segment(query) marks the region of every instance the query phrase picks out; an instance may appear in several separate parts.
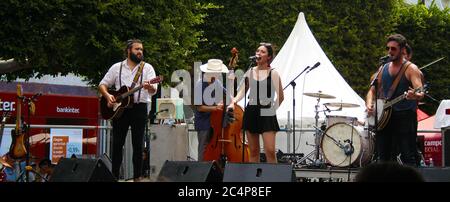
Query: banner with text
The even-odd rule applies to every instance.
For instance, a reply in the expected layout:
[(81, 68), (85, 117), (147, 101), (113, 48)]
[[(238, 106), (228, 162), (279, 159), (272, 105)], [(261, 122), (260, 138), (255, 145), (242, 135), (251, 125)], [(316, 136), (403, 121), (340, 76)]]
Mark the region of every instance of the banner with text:
[(61, 157), (71, 157), (73, 154), (78, 155), (82, 155), (82, 137), (83, 133), (82, 129), (50, 129), (50, 158), (53, 163), (57, 163)]

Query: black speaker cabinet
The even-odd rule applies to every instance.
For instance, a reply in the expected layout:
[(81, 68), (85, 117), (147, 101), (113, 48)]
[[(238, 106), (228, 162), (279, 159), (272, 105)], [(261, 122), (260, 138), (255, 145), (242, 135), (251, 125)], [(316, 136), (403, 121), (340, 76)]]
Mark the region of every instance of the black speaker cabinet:
[(450, 165), (450, 127), (446, 127), (448, 128), (442, 128), (442, 166), (445, 167), (449, 167)]
[(295, 173), (291, 164), (279, 164), (257, 163), (227, 163), (225, 167), (223, 182), (296, 182), (296, 177)]
[(212, 161), (208, 162), (184, 161), (165, 161), (165, 162), (157, 178), (157, 181), (162, 182), (222, 182), (223, 174), (216, 163)]
[(420, 168), (418, 169), (424, 178), (426, 182), (450, 182), (450, 168), (446, 167), (447, 168), (436, 167), (432, 167), (434, 168)]
[(49, 180), (51, 182), (115, 182), (116, 180), (104, 162), (100, 159), (88, 159), (64, 158), (59, 161), (57, 166), (55, 167), (52, 175)]

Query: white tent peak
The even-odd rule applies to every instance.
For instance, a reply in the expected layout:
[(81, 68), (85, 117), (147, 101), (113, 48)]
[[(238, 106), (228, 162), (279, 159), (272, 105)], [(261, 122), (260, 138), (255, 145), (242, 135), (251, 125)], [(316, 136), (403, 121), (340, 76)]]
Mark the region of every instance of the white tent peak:
[[(323, 93), (335, 96), (335, 99), (320, 99), (319, 107), (319, 111), (325, 109), (322, 104), (332, 102), (340, 102), (358, 104), (360, 107), (350, 108), (343, 108), (342, 111), (337, 111), (326, 114), (329, 115), (335, 115), (357, 117), (359, 121), (364, 121), (365, 117), (365, 102), (348, 84), (336, 69), (324, 52), (313, 35), (307, 23), (303, 12), (300, 12), (296, 23), (290, 35), (271, 64), (280, 74), (282, 82), (284, 88), (298, 75), (308, 66), (312, 66), (320, 61), (320, 65), (309, 73), (305, 72), (295, 80), (296, 85), (295, 90), (295, 113), (296, 123), (299, 124), (302, 118), (306, 118), (310, 120), (315, 117), (315, 106), (317, 103), (317, 98), (304, 95), (302, 93), (316, 93), (320, 91)], [(290, 117), (292, 122), (293, 97), (292, 86), (288, 86), (284, 91), (284, 101), (277, 111), (277, 116), (281, 126), (287, 122), (287, 112), (290, 111)], [(325, 115), (322, 111), (319, 115), (320, 119), (324, 119)]]

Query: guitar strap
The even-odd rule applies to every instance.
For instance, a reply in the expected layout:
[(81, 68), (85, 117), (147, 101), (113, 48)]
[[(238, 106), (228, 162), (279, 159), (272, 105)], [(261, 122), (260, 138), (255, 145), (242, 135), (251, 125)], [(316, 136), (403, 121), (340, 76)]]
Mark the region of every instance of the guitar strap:
[[(141, 76), (143, 71), (143, 66), (144, 68), (145, 62), (143, 61), (141, 61), (139, 68), (134, 78), (131, 86), (130, 89), (133, 89), (136, 85), (138, 81), (139, 77), (141, 77), (141, 84), (142, 82), (142, 78)], [(134, 103), (139, 102), (141, 91), (142, 90), (139, 90), (138, 99), (139, 100), (133, 102), (136, 102)]]
[[(142, 74), (144, 65), (145, 65), (145, 62), (143, 61), (141, 61), (139, 68), (136, 74), (130, 87), (130, 89), (133, 89), (136, 85), (139, 78)], [(119, 75), (119, 86), (122, 86), (121, 81), (121, 75), (123, 63), (122, 61), (120, 68)], [(140, 89), (139, 92), (138, 99), (140, 99), (140, 95), (141, 91)], [(142, 78), (141, 76), (141, 81), (140, 81), (142, 84)], [(132, 96), (131, 94), (130, 96)], [(131, 107), (130, 105), (129, 107)], [(134, 102), (134, 99), (133, 100)]]
[[(400, 80), (403, 76), (406, 70), (412, 63), (408, 61), (405, 61), (402, 66), (401, 69), (397, 75), (396, 78), (390, 88), (388, 94), (387, 98), (390, 99), (392, 98), (392, 96), (394, 93), (395, 92)], [(405, 66), (406, 64), (406, 68)]]
[(134, 78), (131, 86), (130, 89), (133, 89), (136, 85), (138, 80), (142, 73), (144, 65), (145, 65), (145, 62), (143, 61), (141, 61), (139, 68)]

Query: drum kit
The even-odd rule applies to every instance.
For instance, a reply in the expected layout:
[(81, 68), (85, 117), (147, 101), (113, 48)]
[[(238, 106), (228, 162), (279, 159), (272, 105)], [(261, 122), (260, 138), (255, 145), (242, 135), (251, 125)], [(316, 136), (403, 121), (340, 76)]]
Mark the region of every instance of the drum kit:
[[(360, 105), (351, 103), (339, 102), (329, 102), (323, 104), (325, 108), (324, 110), (319, 110), (321, 99), (335, 99), (335, 96), (323, 93), (320, 91), (317, 93), (302, 93), (307, 96), (317, 98), (317, 103), (315, 106), (315, 149), (310, 153), (306, 155), (296, 163), (301, 164), (307, 160), (313, 161), (313, 167), (321, 167), (326, 164), (336, 167), (361, 167), (368, 164), (372, 159), (374, 151), (374, 136), (367, 128), (363, 126), (365, 124), (359, 122), (356, 117), (328, 115), (325, 113), (333, 111), (342, 111), (343, 109), (359, 107)], [(325, 121), (319, 129), (319, 113), (324, 112), (326, 117)], [(312, 155), (314, 155), (314, 160), (310, 159)]]

